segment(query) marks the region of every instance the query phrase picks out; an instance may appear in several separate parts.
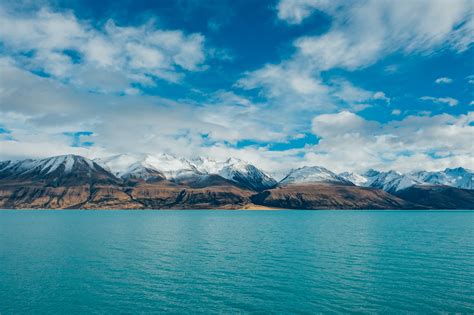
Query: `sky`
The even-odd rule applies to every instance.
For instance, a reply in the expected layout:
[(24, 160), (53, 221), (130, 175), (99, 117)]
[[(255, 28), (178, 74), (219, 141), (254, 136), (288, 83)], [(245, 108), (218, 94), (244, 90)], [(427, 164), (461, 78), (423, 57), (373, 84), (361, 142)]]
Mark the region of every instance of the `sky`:
[(92, 158), (128, 153), (166, 153), (184, 157), (205, 156), (219, 160), (231, 157), (244, 159), (269, 172), (277, 172), (296, 167), (319, 165), (337, 172), (348, 171), (362, 172), (370, 168), (405, 172), (422, 169), (439, 170), (448, 167), (474, 168), (474, 2), (469, 0), (362, 0), (358, 1), (318, 0), (182, 0), (22, 1), (5, 0), (0, 3), (0, 160), (37, 158), (63, 154), (77, 154)]

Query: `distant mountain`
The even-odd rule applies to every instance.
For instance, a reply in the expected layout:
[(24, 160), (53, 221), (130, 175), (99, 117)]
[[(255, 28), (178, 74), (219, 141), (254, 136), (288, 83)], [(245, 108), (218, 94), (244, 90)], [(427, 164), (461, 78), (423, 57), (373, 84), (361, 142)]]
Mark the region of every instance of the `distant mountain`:
[(365, 185), (368, 180), (367, 178), (354, 172), (342, 172), (344, 173), (340, 173), (339, 176), (351, 182), (357, 186), (365, 186)]
[(41, 182), (47, 185), (58, 186), (67, 186), (91, 183), (105, 183), (114, 184), (120, 181), (112, 174), (93, 161), (83, 157), (75, 155), (64, 155), (48, 158), (34, 160), (30, 159), (19, 161), (8, 161), (0, 164), (0, 180), (6, 180), (19, 182), (26, 181), (30, 181)]
[(310, 167), (307, 166), (291, 170), (286, 177), (283, 178), (279, 183), (280, 186), (292, 184), (324, 183), (332, 184), (353, 185), (352, 182), (334, 173), (323, 167), (317, 166), (312, 166)]
[(384, 191), (379, 189), (360, 187), (352, 185), (342, 184), (314, 183), (305, 183), (301, 184), (293, 184), (279, 187), (261, 192), (250, 197), (253, 203), (271, 207), (290, 209), (391, 209), (420, 209), (427, 208), (401, 199)]
[(394, 171), (383, 172), (377, 171), (372, 169), (361, 175), (354, 173), (341, 173), (340, 176), (352, 182), (358, 186), (379, 188), (391, 193), (393, 193), (417, 185), (427, 185), (431, 186), (436, 185), (441, 185), (464, 189), (474, 189), (474, 174), (473, 172), (463, 168), (458, 168), (452, 169), (448, 168), (443, 171), (432, 172), (422, 171), (413, 172), (406, 174)]
[(453, 187), (436, 185), (438, 186), (426, 185), (415, 185), (396, 192), (397, 196), (405, 200), (432, 208), (437, 209), (474, 209), (474, 190), (462, 189)]
[(224, 164), (223, 162), (222, 168), (218, 172), (219, 175), (225, 178), (236, 182), (240, 184), (253, 190), (258, 191), (270, 188), (276, 185), (278, 183), (267, 174), (253, 165), (238, 159), (228, 159)]
[(147, 180), (154, 179), (158, 176), (168, 179), (178, 180), (182, 178), (192, 177), (196, 175), (203, 175), (189, 161), (183, 158), (178, 158), (168, 154), (138, 155), (130, 155), (118, 155), (103, 159), (96, 160), (96, 162), (102, 165), (121, 178), (126, 179), (130, 178)]
[(371, 187), (381, 189), (390, 193), (393, 193), (397, 191), (414, 185), (420, 184), (422, 183), (408, 175), (405, 175), (396, 171), (380, 172), (374, 170), (370, 170), (362, 176), (368, 180), (362, 185), (366, 187)]
[(439, 185), (444, 185), (464, 189), (474, 189), (474, 173), (463, 168), (460, 167), (452, 169), (447, 167), (444, 171), (434, 172), (420, 171), (409, 174), (418, 181), (426, 184)]
[(0, 162), (0, 208), (23, 209), (27, 208), (50, 209), (77, 208), (86, 209), (236, 209), (258, 207), (269, 207), (299, 209), (474, 209), (473, 172), (460, 168), (434, 172), (416, 172), (404, 174), (393, 171), (383, 172), (371, 170), (362, 175), (347, 172), (338, 175), (323, 167), (314, 166), (292, 169), (279, 183), (252, 164), (232, 158), (220, 162), (202, 157), (191, 159), (180, 158), (165, 154), (143, 155), (130, 155), (126, 154), (93, 161), (77, 155), (66, 155), (42, 159)]
[(158, 154), (154, 155), (149, 155), (133, 157), (129, 155), (125, 156), (120, 155), (105, 159), (98, 160), (98, 162), (122, 179), (141, 179), (145, 181), (153, 180), (166, 179), (177, 182), (201, 181), (206, 179), (208, 175), (218, 175), (248, 188), (256, 191), (269, 188), (275, 185), (276, 181), (264, 172), (249, 163), (237, 159), (231, 158), (223, 162), (220, 162), (202, 157), (189, 160), (172, 156), (167, 154)]

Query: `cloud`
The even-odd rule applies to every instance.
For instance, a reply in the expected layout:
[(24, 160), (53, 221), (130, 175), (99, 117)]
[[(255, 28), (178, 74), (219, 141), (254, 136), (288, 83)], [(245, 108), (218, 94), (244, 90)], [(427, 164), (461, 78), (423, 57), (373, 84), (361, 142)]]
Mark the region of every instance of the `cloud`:
[[(71, 137), (79, 135), (80, 139), (76, 145), (86, 142), (94, 142), (94, 149), (103, 148), (100, 152), (123, 153), (166, 152), (186, 156), (192, 156), (201, 153), (205, 155), (210, 146), (233, 147), (240, 140), (266, 141), (283, 141), (294, 133), (294, 126), (288, 125), (286, 119), (263, 104), (256, 104), (246, 98), (227, 91), (218, 91), (199, 104), (189, 101), (178, 102), (154, 96), (132, 94), (123, 96), (117, 95), (90, 93), (59, 82), (51, 78), (40, 77), (16, 66), (12, 59), (0, 59), (0, 98), (2, 99), (0, 111), (0, 127), (11, 130), (9, 143), (0, 143), (2, 158), (15, 156), (20, 157), (23, 153), (32, 151), (22, 148), (32, 143), (50, 143), (59, 149), (47, 151), (38, 151), (33, 156), (55, 152), (66, 152), (71, 143)], [(75, 149), (70, 152), (80, 152)]]
[[(457, 0), (453, 1), (441, 0), (404, 1), (398, 2), (383, 0), (356, 1), (349, 6), (339, 1), (299, 1), (283, 0), (279, 3), (278, 17), (295, 23), (300, 22), (314, 10), (323, 10), (330, 14), (333, 19), (331, 28), (326, 34), (315, 36), (303, 36), (294, 43), (303, 59), (309, 57), (314, 67), (320, 70), (325, 70), (333, 68), (341, 68), (353, 70), (369, 66), (388, 54), (399, 52), (406, 54), (416, 53), (429, 54), (434, 52), (441, 47), (458, 52), (465, 51), (472, 43), (474, 39), (470, 35), (474, 31), (473, 8), (470, 0)], [(329, 10), (335, 7), (339, 10)], [(418, 12), (425, 12), (420, 16)]]
[(458, 105), (459, 101), (453, 98), (449, 97), (442, 97), (440, 98), (428, 96), (424, 96), (419, 99), (425, 101), (430, 101), (435, 103), (446, 104), (447, 104), (452, 107)]
[(446, 77), (441, 77), (435, 80), (436, 85), (437, 84), (449, 84), (453, 82), (454, 81), (450, 78)]
[(392, 110), (391, 114), (397, 116), (401, 114), (401, 110), (397, 109), (393, 109), (395, 110)]
[(469, 84), (474, 84), (474, 75), (470, 75), (465, 78), (467, 79)]
[[(429, 0), (396, 2), (385, 0), (373, 0), (348, 2), (340, 1), (310, 0), (281, 0), (276, 7), (279, 18), (291, 24), (301, 23), (317, 9), (332, 17), (331, 26), (327, 32), (321, 35), (301, 36), (294, 41), (295, 51), (290, 57), (276, 64), (266, 64), (259, 69), (245, 73), (235, 87), (257, 91), (286, 116), (291, 116), (302, 109), (313, 114), (334, 111), (335, 109), (357, 111), (376, 105), (382, 106), (390, 104), (390, 98), (382, 91), (368, 91), (340, 77), (336, 79), (330, 77), (329, 71), (337, 69), (352, 71), (363, 69), (393, 54), (412, 55), (430, 55), (442, 50), (450, 50), (456, 53), (464, 52), (472, 43), (473, 21), (470, 17), (472, 13), (472, 7), (469, 0), (454, 0), (456, 5), (446, 0)], [(448, 97), (439, 101), (445, 102), (452, 106), (456, 101)], [(288, 111), (290, 107), (294, 109), (292, 114)], [(421, 16), (416, 12), (425, 12)]]
[(371, 106), (374, 101), (379, 100), (390, 101), (383, 92), (377, 92), (369, 91), (354, 85), (350, 82), (342, 78), (337, 78), (324, 81), (321, 77), (319, 73), (315, 73), (304, 62), (294, 61), (287, 61), (277, 65), (269, 64), (255, 71), (245, 73), (243, 77), (234, 85), (245, 90), (258, 90), (260, 95), (266, 98), (268, 102), (277, 108), (280, 113), (285, 113), (287, 119), (296, 114), (300, 120), (302, 110), (312, 113), (319, 113), (334, 110), (337, 108), (346, 108), (354, 110), (362, 110)]
[[(313, 132), (321, 138), (319, 143), (309, 151), (305, 159), (314, 163), (325, 165), (335, 170), (354, 169), (362, 170), (371, 167), (382, 169), (394, 169), (402, 171), (410, 171), (417, 168), (438, 169), (457, 166), (472, 167), (474, 160), (474, 145), (472, 141), (474, 134), (474, 112), (458, 116), (453, 116), (445, 114), (434, 116), (408, 116), (400, 121), (394, 121), (383, 124), (363, 118), (353, 113), (344, 111), (334, 114), (317, 115), (313, 120)], [(437, 152), (444, 153), (444, 158), (433, 157)], [(445, 156), (448, 151), (450, 156)]]
[(213, 93), (207, 101), (199, 106), (185, 101), (177, 102), (157, 97), (142, 95), (123, 96), (86, 93), (52, 79), (39, 77), (25, 70), (15, 67), (13, 61), (2, 59), (0, 63), (0, 80), (2, 105), (0, 111), (0, 126), (9, 131), (8, 138), (0, 139), (0, 159), (35, 157), (69, 153), (79, 154), (92, 158), (118, 153), (154, 153), (163, 152), (189, 157), (200, 155), (221, 159), (233, 156), (247, 160), (268, 171), (276, 171), (279, 176), (290, 168), (306, 165), (323, 165), (335, 171), (351, 170), (360, 171), (370, 168), (409, 170), (422, 166), (431, 169), (459, 166), (470, 167), (473, 161), (474, 112), (459, 116), (443, 115), (407, 116), (403, 120), (384, 123), (368, 120), (353, 112), (346, 110), (334, 113), (313, 115), (310, 128), (320, 140), (317, 144), (307, 144), (301, 148), (276, 151), (267, 146), (261, 145), (242, 147), (235, 145), (240, 140), (250, 140), (271, 143), (286, 141), (290, 136), (299, 137), (300, 130), (294, 126), (287, 127), (288, 120), (285, 115), (264, 104), (256, 103), (240, 95), (224, 90)]
[(390, 103), (390, 98), (386, 96), (387, 95), (383, 92), (379, 91), (375, 93), (374, 92), (373, 99), (378, 100), (385, 101), (383, 102)]
[(311, 15), (315, 10), (326, 11), (333, 11), (337, 6), (339, 1), (323, 0), (281, 0), (277, 6), (277, 12), (279, 19), (284, 20), (291, 24), (298, 24)]
[(375, 132), (379, 127), (379, 123), (367, 121), (355, 114), (347, 111), (343, 111), (336, 114), (324, 114), (314, 117), (312, 121), (312, 129), (314, 134), (323, 138), (334, 137), (342, 134), (346, 135), (350, 134), (359, 135), (367, 134)]
[(72, 12), (57, 12), (45, 7), (34, 13), (20, 14), (0, 7), (0, 41), (3, 46), (3, 53), (14, 57), (22, 67), (31, 71), (40, 71), (49, 76), (78, 86), (103, 92), (118, 92), (126, 90), (133, 83), (153, 86), (155, 78), (175, 82), (179, 81), (185, 72), (202, 70), (206, 57), (204, 46), (205, 38), (200, 34), (186, 34), (178, 30), (166, 30), (158, 29), (152, 20), (140, 26), (119, 26), (111, 19), (106, 22), (103, 27), (97, 27), (88, 21), (78, 19)]

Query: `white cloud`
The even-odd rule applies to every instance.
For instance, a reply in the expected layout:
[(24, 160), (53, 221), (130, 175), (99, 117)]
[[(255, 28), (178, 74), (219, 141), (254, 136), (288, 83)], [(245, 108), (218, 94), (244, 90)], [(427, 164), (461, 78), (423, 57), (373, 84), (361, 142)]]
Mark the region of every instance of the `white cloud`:
[(278, 113), (289, 119), (302, 110), (316, 112), (327, 110), (334, 108), (334, 104), (330, 97), (330, 88), (322, 82), (318, 76), (315, 76), (309, 71), (300, 65), (295, 63), (287, 63), (280, 65), (267, 65), (257, 71), (246, 73), (234, 86), (247, 90), (256, 89), (260, 89), (260, 94), (265, 97)]
[(397, 109), (393, 109), (395, 110), (392, 110), (391, 114), (397, 116), (401, 114), (401, 110)]
[(446, 104), (447, 104), (452, 107), (458, 105), (459, 101), (453, 98), (449, 97), (440, 97), (440, 98), (428, 96), (424, 96), (419, 99), (425, 101), (430, 101), (435, 103)]
[[(473, 10), (469, 0), (454, 0), (455, 4), (449, 0), (415, 1), (404, 0), (400, 2), (381, 0), (356, 1), (352, 2), (315, 0), (281, 0), (277, 6), (278, 17), (292, 24), (299, 24), (315, 10), (322, 11), (331, 16), (332, 20), (330, 29), (322, 35), (300, 37), (293, 42), (296, 50), (291, 57), (276, 64), (267, 64), (257, 70), (245, 73), (235, 86), (247, 89), (256, 89), (274, 105), (276, 109), (287, 116), (292, 116), (302, 110), (313, 114), (346, 109), (353, 111), (359, 111), (372, 106), (386, 106), (392, 100), (382, 91), (368, 91), (341, 78), (335, 79), (328, 77), (328, 70), (339, 68), (351, 71), (365, 68), (394, 53), (409, 54), (431, 54), (441, 50), (465, 51), (473, 41), (472, 34), (474, 26), (470, 18)], [(457, 105), (457, 101), (451, 98), (441, 98), (438, 102), (444, 102), (451, 106)]]
[(383, 101), (387, 103), (390, 103), (390, 98), (386, 96), (387, 95), (383, 92), (379, 91), (375, 93), (374, 93), (373, 97), (374, 99)]
[(312, 129), (314, 134), (320, 137), (324, 138), (337, 136), (342, 134), (345, 135), (352, 134), (359, 135), (373, 133), (380, 127), (378, 123), (367, 121), (355, 114), (347, 111), (343, 111), (336, 114), (324, 114), (314, 117), (312, 121)]
[(291, 24), (298, 24), (311, 15), (314, 10), (326, 11), (333, 11), (338, 4), (339, 1), (332, 0), (281, 0), (277, 6), (277, 13), (279, 18)]
[(287, 118), (296, 115), (300, 118), (302, 110), (312, 113), (318, 113), (330, 111), (339, 108), (347, 108), (353, 110), (362, 110), (368, 107), (372, 106), (373, 101), (382, 99), (387, 102), (389, 98), (381, 98), (383, 92), (377, 92), (369, 91), (354, 85), (350, 82), (341, 78), (333, 79), (325, 82), (321, 78), (318, 73), (314, 73), (304, 62), (298, 62), (289, 61), (276, 65), (269, 64), (255, 71), (246, 73), (236, 84), (236, 87), (242, 88), (246, 90), (259, 89), (261, 95), (265, 97), (273, 107)]
[[(294, 126), (288, 125), (286, 118), (270, 110), (263, 104), (255, 104), (246, 98), (227, 91), (219, 91), (199, 105), (185, 101), (175, 102), (165, 99), (143, 95), (136, 95), (136, 91), (131, 91), (125, 96), (90, 93), (68, 86), (50, 78), (42, 78), (15, 66), (14, 60), (0, 59), (0, 96), (2, 100), (0, 110), (0, 126), (10, 130), (13, 141), (1, 143), (0, 158), (19, 156), (33, 151), (24, 148), (32, 143), (48, 143), (58, 149), (35, 153), (33, 156), (59, 152), (67, 153), (71, 139), (62, 134), (66, 132), (93, 131), (95, 148), (106, 148), (108, 152), (128, 152), (132, 153), (155, 152), (166, 152), (187, 156), (198, 154), (206, 155), (210, 146), (230, 147), (238, 141), (247, 139), (255, 141), (284, 141), (294, 133)], [(70, 149), (75, 153), (79, 149)]]
[[(438, 169), (449, 167), (461, 166), (472, 168), (474, 161), (474, 144), (472, 140), (474, 136), (474, 127), (472, 123), (474, 119), (474, 111), (466, 115), (454, 116), (444, 114), (435, 116), (409, 116), (400, 121), (394, 121), (383, 124), (365, 119), (355, 114), (347, 112), (340, 112), (335, 114), (318, 115), (313, 120), (313, 132), (321, 138), (320, 142), (310, 150), (305, 158), (316, 164), (322, 164), (336, 170), (355, 169), (363, 170), (372, 167), (383, 169), (394, 169), (402, 171), (407, 171), (419, 168)], [(445, 157), (441, 158), (432, 157), (437, 152), (443, 153)], [(449, 157), (444, 153), (450, 152)]]
[[(113, 95), (91, 94), (76, 90), (51, 79), (38, 77), (13, 65), (11, 60), (0, 60), (0, 72), (5, 75), (0, 77), (1, 94), (0, 125), (10, 131), (11, 139), (0, 139), (0, 159), (33, 157), (72, 153), (95, 157), (116, 153), (150, 153), (165, 152), (187, 157), (202, 155), (218, 159), (234, 156), (247, 160), (268, 171), (284, 171), (290, 168), (306, 165), (323, 165), (335, 171), (351, 170), (358, 171), (371, 168), (407, 170), (421, 167), (431, 169), (457, 166), (472, 167), (473, 160), (474, 112), (465, 115), (409, 116), (400, 121), (381, 123), (365, 119), (349, 111), (316, 115), (312, 121), (312, 130), (320, 139), (319, 144), (281, 151), (271, 151), (269, 147), (255, 146), (238, 148), (233, 145), (240, 140), (283, 142), (291, 137), (300, 138), (299, 128), (285, 126), (289, 121), (285, 115), (262, 104), (256, 104), (246, 98), (227, 91), (220, 91), (212, 95), (208, 102), (200, 106), (142, 95), (121, 97)], [(93, 135), (88, 139), (96, 144), (90, 148), (71, 148), (71, 139), (64, 132), (92, 131)]]
[[(79, 86), (104, 92), (120, 92), (130, 87), (130, 83), (143, 83), (154, 84), (153, 79), (158, 78), (174, 82), (178, 81), (186, 71), (197, 71), (202, 69), (206, 57), (204, 50), (204, 37), (199, 34), (185, 34), (181, 31), (159, 30), (152, 21), (142, 25), (125, 27), (116, 25), (114, 21), (109, 19), (103, 28), (97, 28), (88, 21), (80, 20), (71, 12), (55, 12), (44, 7), (35, 13), (21, 15), (0, 6), (0, 41), (3, 45), (4, 53), (14, 56), (23, 67), (30, 70), (40, 70), (53, 77)], [(114, 84), (106, 83), (103, 75), (113, 79)]]
[(470, 75), (465, 78), (467, 79), (469, 84), (474, 84), (474, 75)]
[(439, 77), (441, 78), (437, 78), (435, 81), (436, 84), (449, 84), (453, 82), (454, 81), (450, 78), (446, 77)]
[[(307, 36), (299, 38), (295, 44), (302, 58), (310, 58), (314, 67), (320, 70), (325, 70), (337, 67), (352, 70), (362, 68), (372, 64), (384, 56), (396, 52), (429, 54), (442, 47), (459, 52), (466, 50), (473, 41), (471, 34), (474, 30), (473, 11), (472, 3), (468, 0), (456, 0), (452, 1), (444, 0), (398, 1), (378, 0), (356, 1), (348, 5), (338, 4), (338, 0), (329, 4), (324, 1), (311, 1), (281, 0), (278, 6), (279, 17), (298, 24), (315, 9), (324, 10), (333, 17), (332, 28), (326, 33), (319, 36)], [(340, 10), (331, 10), (327, 9), (337, 6)]]

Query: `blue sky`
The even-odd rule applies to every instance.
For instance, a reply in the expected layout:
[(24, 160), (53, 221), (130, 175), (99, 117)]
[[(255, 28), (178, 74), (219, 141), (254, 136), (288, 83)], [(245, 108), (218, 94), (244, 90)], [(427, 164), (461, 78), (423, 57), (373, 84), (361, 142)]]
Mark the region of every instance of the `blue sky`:
[(0, 7), (0, 158), (5, 159), (76, 153), (93, 158), (112, 154), (164, 152), (186, 157), (203, 155), (218, 159), (234, 156), (247, 160), (269, 171), (306, 165), (322, 165), (337, 171), (349, 170), (362, 171), (372, 167), (404, 171), (416, 169), (437, 169), (460, 166), (474, 168), (473, 145), (474, 98), (473, 3), (465, 0), (339, 1), (312, 0), (230, 1), (3, 1)]

